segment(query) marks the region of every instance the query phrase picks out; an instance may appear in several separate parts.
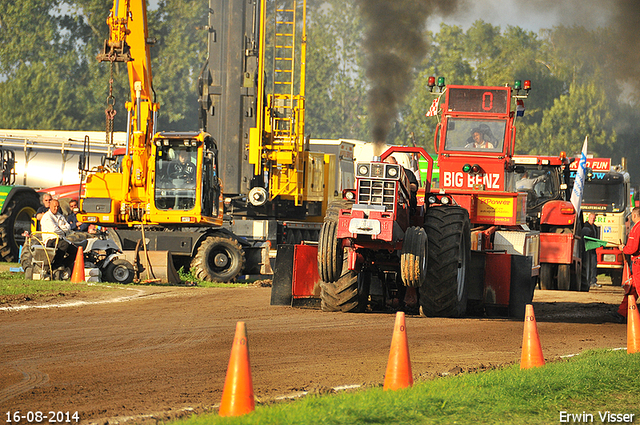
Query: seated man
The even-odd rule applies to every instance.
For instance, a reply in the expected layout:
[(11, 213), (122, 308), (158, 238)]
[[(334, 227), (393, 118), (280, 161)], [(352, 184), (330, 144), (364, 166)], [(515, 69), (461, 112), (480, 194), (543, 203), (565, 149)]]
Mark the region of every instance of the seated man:
[(534, 191), (535, 185), (545, 180), (547, 175), (543, 174), (535, 178), (531, 178), (528, 171), (525, 171), (521, 179), (516, 182), (516, 191)]
[(194, 183), (195, 179), (196, 167), (194, 163), (190, 161), (190, 156), (188, 152), (184, 150), (181, 150), (178, 155), (178, 161), (174, 161), (169, 164), (168, 171), (169, 178), (174, 179), (179, 179), (184, 180), (185, 183)]
[(76, 231), (85, 232), (89, 229), (89, 223), (83, 223), (78, 221), (76, 217), (78, 212), (79, 212), (78, 203), (74, 198), (69, 202), (69, 206), (71, 209), (71, 213), (68, 215), (66, 217), (72, 231)]
[(495, 147), (493, 143), (491, 143), (492, 135), (489, 126), (485, 124), (481, 124), (481, 125), (471, 130), (471, 137), (467, 141), (465, 148), (470, 149), (494, 149)]
[(60, 211), (58, 200), (52, 199), (49, 203), (50, 205), (49, 210), (42, 216), (41, 225), (45, 246), (56, 248), (55, 254), (51, 264), (52, 272), (60, 267), (67, 267), (72, 271), (77, 251), (77, 247), (64, 238), (71, 232), (70, 226), (66, 219)]

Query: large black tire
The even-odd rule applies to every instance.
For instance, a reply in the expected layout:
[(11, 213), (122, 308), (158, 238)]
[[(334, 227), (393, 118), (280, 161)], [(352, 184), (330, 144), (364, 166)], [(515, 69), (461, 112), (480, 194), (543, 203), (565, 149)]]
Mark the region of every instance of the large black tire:
[(558, 264), (557, 288), (560, 290), (565, 290), (567, 291), (571, 289), (571, 264)]
[(469, 274), (471, 249), (469, 216), (466, 209), (456, 206), (430, 207), (426, 212), (425, 226), (428, 242), (428, 264), (426, 280), (420, 289), (420, 312), (422, 316), (457, 317), (464, 315), (467, 307)]
[(548, 263), (541, 263), (540, 274), (540, 286), (542, 290), (549, 290), (556, 289), (555, 284), (555, 265)]
[(427, 235), (423, 228), (419, 227), (408, 227), (404, 236), (400, 262), (402, 283), (403, 282), (405, 286), (418, 288), (422, 286), (426, 277), (427, 271), (428, 247)]
[(343, 255), (342, 241), (337, 239), (337, 221), (324, 221), (318, 242), (318, 251), (317, 255), (319, 275), (321, 280), (325, 282), (336, 282), (340, 277), (342, 273)]
[(124, 259), (115, 259), (107, 265), (104, 271), (103, 277), (103, 281), (116, 283), (123, 284), (128, 284), (133, 282), (135, 272), (132, 264), (128, 261)]
[(362, 277), (358, 279), (358, 273), (347, 269), (347, 264), (343, 264), (343, 274), (334, 282), (323, 282), (320, 284), (321, 290), (321, 307), (322, 311), (333, 312), (339, 311), (344, 312), (360, 312), (365, 311), (368, 294), (368, 287), (370, 283), (370, 274), (361, 273)]
[(29, 190), (17, 193), (9, 202), (0, 218), (0, 261), (11, 262), (15, 262), (19, 261), (19, 246), (24, 244), (24, 239), (23, 233), (30, 230), (31, 220), (35, 214), (40, 205), (39, 199), (35, 191)]
[(340, 277), (342, 273), (343, 255), (342, 241), (337, 239), (337, 228), (340, 209), (349, 209), (353, 205), (353, 201), (343, 200), (339, 200), (331, 203), (328, 207), (325, 213), (324, 222), (318, 237), (318, 271), (321, 280), (325, 282), (336, 282)]
[(203, 241), (191, 263), (191, 268), (195, 270), (195, 275), (199, 279), (215, 282), (230, 282), (236, 279), (244, 267), (245, 259), (244, 251), (238, 242), (232, 238), (215, 236), (209, 236)]

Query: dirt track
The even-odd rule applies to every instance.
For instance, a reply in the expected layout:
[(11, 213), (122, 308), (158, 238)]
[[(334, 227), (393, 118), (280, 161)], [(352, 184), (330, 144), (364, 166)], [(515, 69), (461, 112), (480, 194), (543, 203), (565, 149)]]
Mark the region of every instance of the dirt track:
[[(255, 395), (264, 402), (301, 391), (322, 391), (342, 385), (377, 385), (382, 384), (394, 322), (394, 314), (339, 314), (269, 305), (271, 288), (212, 289), (180, 287), (137, 287), (108, 294), (88, 294), (86, 300), (100, 303), (61, 307), (0, 310), (0, 411), (4, 423), (7, 411), (78, 411), (83, 423), (124, 422), (133, 418), (137, 423), (213, 409), (220, 400), (236, 321), (246, 321)], [(523, 322), (501, 319), (442, 319), (407, 316), (407, 329), (414, 376), (425, 378), (472, 369), (482, 369), (520, 361)], [(536, 292), (534, 307), (544, 354), (548, 360), (598, 347), (616, 348), (626, 346), (626, 325), (609, 323), (607, 313), (622, 299), (622, 289), (605, 286), (589, 293)], [(119, 302), (105, 303), (109, 298), (119, 298)]]

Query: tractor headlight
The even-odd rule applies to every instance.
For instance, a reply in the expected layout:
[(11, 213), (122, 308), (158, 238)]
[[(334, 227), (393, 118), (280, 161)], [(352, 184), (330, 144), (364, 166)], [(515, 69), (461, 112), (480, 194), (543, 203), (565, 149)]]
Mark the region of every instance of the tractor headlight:
[(386, 171), (386, 177), (389, 178), (394, 178), (398, 177), (399, 173), (399, 167), (396, 165), (388, 165)]
[(428, 200), (429, 204), (433, 204), (437, 203), (437, 197), (434, 195), (430, 195), (428, 198)]
[(441, 199), (441, 203), (444, 205), (447, 205), (451, 203), (451, 199), (447, 196), (443, 196)]
[(364, 164), (358, 166), (358, 175), (361, 176), (368, 176), (369, 172), (369, 166)]

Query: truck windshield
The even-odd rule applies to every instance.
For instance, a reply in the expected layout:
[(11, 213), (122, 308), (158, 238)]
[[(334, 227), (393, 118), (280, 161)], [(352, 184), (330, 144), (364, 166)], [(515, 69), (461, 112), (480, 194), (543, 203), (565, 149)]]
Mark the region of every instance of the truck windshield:
[(584, 205), (591, 205), (606, 206), (606, 210), (609, 212), (616, 212), (624, 210), (626, 206), (625, 187), (623, 181), (604, 182), (596, 180), (586, 182), (584, 189), (582, 203)]
[(445, 144), (444, 149), (448, 151), (476, 151), (481, 150), (491, 152), (502, 152), (504, 143), (506, 124), (506, 120), (487, 120), (456, 118), (448, 118), (444, 138), (445, 136)]
[(155, 200), (156, 208), (163, 210), (190, 210), (194, 208), (196, 197), (196, 162), (197, 148), (173, 143), (169, 145), (157, 147), (157, 152), (155, 161), (156, 165), (156, 173)]
[(523, 173), (516, 173), (516, 191), (527, 193), (527, 203), (528, 207), (532, 207), (554, 199), (560, 199), (562, 195), (560, 187), (560, 181), (559, 172), (553, 168), (546, 168), (538, 169), (536, 165), (535, 167), (527, 167)]

